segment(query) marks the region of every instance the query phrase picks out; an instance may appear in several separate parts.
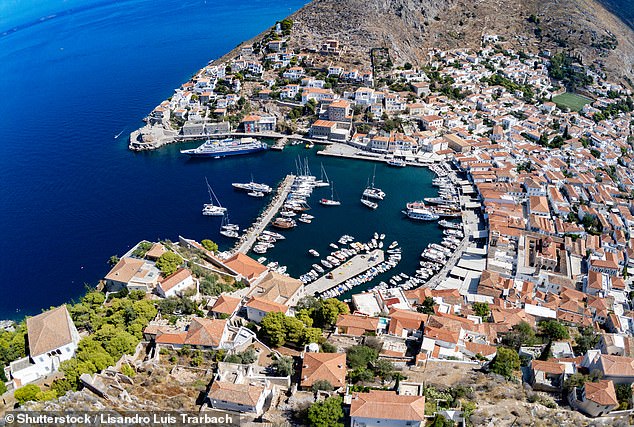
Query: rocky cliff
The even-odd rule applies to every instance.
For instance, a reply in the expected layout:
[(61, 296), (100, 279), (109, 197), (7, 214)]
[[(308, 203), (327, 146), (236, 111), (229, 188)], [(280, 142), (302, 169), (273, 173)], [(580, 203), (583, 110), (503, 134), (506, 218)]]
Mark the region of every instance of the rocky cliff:
[(596, 0), (363, 0), (315, 0), (293, 15), (295, 40), (299, 45), (331, 37), (337, 39), (349, 48), (342, 60), (361, 65), (369, 61), (368, 53), (371, 48), (388, 47), (393, 60), (397, 62), (423, 63), (429, 48), (448, 49), (462, 47), (479, 48), (483, 34), (503, 35), (506, 46), (529, 51), (547, 50), (571, 52), (582, 57), (586, 66), (594, 63), (601, 66), (613, 79), (634, 79), (634, 31)]

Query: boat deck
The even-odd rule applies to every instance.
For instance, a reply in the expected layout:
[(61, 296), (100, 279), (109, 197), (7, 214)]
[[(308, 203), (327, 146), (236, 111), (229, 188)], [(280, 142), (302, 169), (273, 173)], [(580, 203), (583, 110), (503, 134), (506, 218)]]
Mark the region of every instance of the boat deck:
[[(353, 257), (331, 271), (333, 278), (329, 280), (325, 275), (319, 278), (315, 281), (304, 286), (306, 296), (324, 292), (350, 279), (383, 262), (385, 258), (385, 252), (381, 249), (376, 249), (367, 254), (360, 254)], [(369, 260), (373, 257), (373, 261)]]
[(250, 228), (246, 229), (240, 239), (236, 244), (231, 253), (235, 253), (240, 252), (246, 254), (252, 247), (255, 243), (256, 239), (269, 224), (282, 206), (286, 199), (291, 189), (295, 176), (290, 174), (282, 181), (276, 190), (276, 192), (268, 206), (256, 220)]

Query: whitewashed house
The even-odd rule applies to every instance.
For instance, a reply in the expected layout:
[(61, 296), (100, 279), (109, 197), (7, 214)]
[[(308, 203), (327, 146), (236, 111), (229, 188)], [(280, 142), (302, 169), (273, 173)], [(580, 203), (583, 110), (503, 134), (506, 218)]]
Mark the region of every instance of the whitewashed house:
[(74, 355), (80, 339), (78, 332), (65, 305), (26, 319), (29, 349), (29, 356), (10, 363), (9, 372), (13, 385), (17, 388), (51, 374), (57, 371), (61, 362), (71, 359)]

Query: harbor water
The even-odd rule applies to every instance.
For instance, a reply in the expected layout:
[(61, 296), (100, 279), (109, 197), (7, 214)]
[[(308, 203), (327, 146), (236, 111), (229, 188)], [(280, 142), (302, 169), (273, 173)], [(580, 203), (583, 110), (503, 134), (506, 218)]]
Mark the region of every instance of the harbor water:
[(0, 26), (0, 176), (0, 317), (17, 319), (82, 296), (86, 284), (94, 286), (109, 268), (106, 262), (111, 255), (121, 255), (139, 240), (176, 239), (180, 235), (200, 240), (211, 237), (227, 249), (233, 242), (219, 235), (220, 219), (201, 215), (202, 204), (208, 202), (206, 176), (223, 205), (228, 206), (231, 220), (246, 228), (266, 205), (268, 199), (254, 199), (232, 189), (231, 182), (248, 182), (251, 178), (275, 186), (288, 172), (295, 172), (296, 156), (307, 157), (316, 175), (322, 161), (343, 205), (327, 209), (318, 204), (318, 198), (331, 195), (328, 188), (316, 189), (310, 201), (314, 221), (283, 233), (288, 237), (266, 255), (286, 266), (292, 275), (304, 274), (316, 260), (307, 254), (312, 247), (325, 256), (330, 244), (346, 233), (367, 242), (375, 231), (386, 234), (386, 243), (397, 239), (403, 249), (403, 260), (395, 271), (414, 272), (421, 250), (431, 241), (440, 241), (440, 231), (435, 223), (414, 223), (404, 219), (400, 212), (405, 202), (436, 194), (430, 186), (432, 175), (426, 168), (397, 169), (378, 165), (375, 183), (388, 194), (375, 212), (364, 207), (358, 199), (373, 169), (373, 163), (317, 156), (315, 151), (300, 147), (220, 160), (191, 159), (179, 153), (180, 149), (194, 147), (196, 143), (169, 146), (155, 152), (133, 153), (127, 149), (127, 134), (142, 124), (141, 119), (198, 69), (302, 6), (300, 1), (239, 0), (231, 3), (209, 0), (185, 0), (176, 4), (165, 0), (131, 0), (119, 2), (24, 2), (2, 4)]

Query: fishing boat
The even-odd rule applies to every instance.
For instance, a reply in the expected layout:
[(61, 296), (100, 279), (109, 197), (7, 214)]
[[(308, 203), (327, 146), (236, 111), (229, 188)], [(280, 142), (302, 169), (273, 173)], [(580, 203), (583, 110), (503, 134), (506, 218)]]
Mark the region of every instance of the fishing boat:
[(370, 198), (379, 200), (383, 200), (386, 195), (380, 188), (375, 187), (375, 183), (376, 165), (375, 165), (371, 183), (369, 183), (363, 192), (363, 196)]
[(267, 150), (269, 145), (264, 142), (253, 138), (247, 137), (245, 138), (228, 138), (220, 140), (213, 140), (209, 139), (197, 148), (184, 150), (180, 150), (180, 154), (185, 154), (191, 157), (209, 157), (217, 159), (229, 156), (249, 154)]
[(309, 249), (309, 254), (315, 257), (319, 257), (320, 255), (317, 251), (313, 249)]
[(265, 194), (263, 192), (259, 191), (252, 191), (247, 193), (248, 196), (256, 198), (260, 198), (264, 197)]
[(296, 222), (293, 220), (288, 218), (278, 217), (270, 224), (274, 227), (281, 229), (290, 229), (296, 226)]
[(331, 199), (323, 198), (320, 200), (320, 204), (324, 205), (325, 206), (338, 206), (342, 204), (339, 200), (335, 199), (334, 192), (334, 181), (331, 186)]
[(303, 223), (309, 224), (313, 221), (310, 219), (306, 218), (302, 216), (303, 217), (298, 218), (298, 222), (299, 221)]
[(204, 204), (203, 207), (202, 214), (208, 216), (223, 216), (227, 209), (222, 207), (220, 203), (208, 182), (207, 178), (205, 176), (205, 182), (206, 182), (210, 199), (210, 203)]

